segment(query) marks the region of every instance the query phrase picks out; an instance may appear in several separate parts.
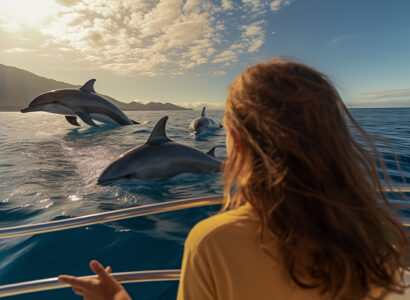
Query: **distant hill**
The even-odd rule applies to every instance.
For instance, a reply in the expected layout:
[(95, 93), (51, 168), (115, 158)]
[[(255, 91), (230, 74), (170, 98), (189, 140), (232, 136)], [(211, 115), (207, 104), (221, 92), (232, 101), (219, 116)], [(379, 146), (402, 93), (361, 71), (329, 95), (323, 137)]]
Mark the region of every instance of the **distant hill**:
[[(38, 76), (30, 72), (17, 68), (0, 64), (0, 111), (18, 111), (22, 108), (26, 107), (31, 100), (36, 96), (49, 90), (69, 88), (78, 88), (78, 86)], [(117, 100), (109, 96), (102, 95), (121, 109), (127, 111), (138, 111), (161, 110), (187, 110), (187, 108), (182, 107), (169, 103), (150, 102), (146, 104), (136, 102), (126, 103)]]

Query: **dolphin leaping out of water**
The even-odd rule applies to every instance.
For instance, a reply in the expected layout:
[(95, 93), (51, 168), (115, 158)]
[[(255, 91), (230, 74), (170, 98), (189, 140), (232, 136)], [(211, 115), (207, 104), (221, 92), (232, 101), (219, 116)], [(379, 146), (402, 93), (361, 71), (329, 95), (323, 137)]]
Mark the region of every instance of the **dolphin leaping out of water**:
[(84, 84), (80, 89), (64, 89), (49, 91), (38, 96), (30, 102), (28, 107), (21, 110), (22, 113), (41, 111), (65, 115), (66, 120), (71, 124), (77, 126), (81, 126), (77, 121), (77, 116), (85, 123), (91, 126), (98, 127), (94, 120), (104, 123), (119, 125), (125, 125), (140, 124), (130, 119), (116, 106), (112, 103), (95, 92), (94, 87), (95, 79), (91, 79)]
[(205, 107), (204, 106), (200, 117), (198, 117), (191, 121), (190, 125), (189, 126), (189, 131), (195, 135), (197, 136), (197, 135), (208, 132), (217, 130), (218, 129), (222, 127), (222, 125), (218, 123), (214, 120), (211, 118), (206, 116), (206, 114)]
[(165, 128), (168, 117), (166, 116), (158, 121), (146, 143), (138, 147), (134, 148), (123, 154), (109, 165), (102, 173), (98, 179), (98, 184), (103, 185), (107, 185), (113, 183), (123, 183), (131, 180), (154, 181), (168, 179), (182, 174), (193, 173), (215, 173), (221, 171), (221, 161), (217, 160), (214, 155), (215, 146), (209, 152), (204, 153), (194, 148), (174, 142), (166, 136)]

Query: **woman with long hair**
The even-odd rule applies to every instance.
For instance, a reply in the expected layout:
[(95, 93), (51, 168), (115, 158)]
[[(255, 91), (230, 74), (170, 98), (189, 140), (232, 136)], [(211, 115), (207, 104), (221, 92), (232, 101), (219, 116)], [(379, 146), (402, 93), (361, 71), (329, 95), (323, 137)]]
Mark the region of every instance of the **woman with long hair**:
[[(405, 257), (409, 249), (409, 240), (406, 232), (391, 208), (378, 175), (377, 164), (384, 170), (383, 162), (369, 135), (362, 130), (349, 113), (336, 90), (326, 76), (303, 64), (276, 59), (253, 66), (238, 76), (230, 86), (225, 106), (224, 127), (227, 132), (227, 158), (223, 166), (224, 198), (222, 213), (202, 221), (193, 228), (186, 240), (178, 298), (195, 300), (208, 299), (296, 299), (300, 300), (317, 299), (351, 300), (374, 299), (386, 299), (387, 294), (404, 292)], [(61, 280), (72, 285), (75, 291), (91, 299), (130, 299), (124, 289), (96, 262), (92, 262), (92, 268), (100, 274), (100, 280), (94, 280), (94, 289), (86, 287), (92, 282), (62, 275)], [(117, 287), (118, 293), (105, 294), (104, 289), (112, 283)], [(364, 141), (366, 148), (353, 139), (352, 131)], [(95, 298), (97, 292), (107, 298)], [(387, 185), (390, 178), (385, 174)]]

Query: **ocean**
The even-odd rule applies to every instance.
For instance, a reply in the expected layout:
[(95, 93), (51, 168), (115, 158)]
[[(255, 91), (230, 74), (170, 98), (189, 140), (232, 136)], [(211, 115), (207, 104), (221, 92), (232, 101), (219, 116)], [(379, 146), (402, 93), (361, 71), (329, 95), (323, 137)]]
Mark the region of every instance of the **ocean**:
[[(119, 127), (108, 125), (94, 128), (84, 125), (79, 128), (72, 126), (61, 116), (44, 113), (23, 114), (16, 112), (0, 112), (0, 228), (49, 221), (153, 203), (196, 197), (222, 195), (222, 174), (201, 174), (147, 184), (100, 186), (96, 184), (97, 177), (110, 162), (126, 151), (145, 142), (157, 121), (165, 115), (169, 116), (166, 133), (172, 140), (197, 148), (205, 152), (216, 146), (215, 156), (222, 160), (226, 157), (224, 129), (198, 139), (193, 138), (188, 132), (189, 121), (200, 114), (196, 111), (157, 111), (153, 112), (126, 112), (133, 119), (143, 124)], [(44, 234), (0, 240), (0, 285), (51, 277), (55, 277), (61, 274), (82, 275), (91, 275), (88, 264), (91, 259), (97, 259), (105, 265), (110, 265), (115, 272), (180, 268), (184, 241), (191, 227), (200, 220), (218, 211), (218, 206), (184, 210)], [(394, 153), (396, 154), (406, 181), (410, 179), (410, 108), (352, 109), (351, 113), (364, 129), (387, 140), (391, 145), (377, 143), (386, 164), (389, 175), (398, 183), (403, 183), (395, 162)], [(133, 299), (175, 299), (178, 282), (128, 283), (126, 287)], [(70, 288), (10, 297), (5, 299), (77, 299)], [(222, 123), (223, 111), (207, 111), (208, 115)], [(410, 217), (410, 210), (403, 209), (397, 214)]]

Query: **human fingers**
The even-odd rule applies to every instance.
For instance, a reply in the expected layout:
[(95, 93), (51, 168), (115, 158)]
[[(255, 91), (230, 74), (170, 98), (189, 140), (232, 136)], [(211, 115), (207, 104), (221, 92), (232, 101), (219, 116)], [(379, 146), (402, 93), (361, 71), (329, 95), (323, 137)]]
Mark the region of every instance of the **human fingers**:
[(112, 279), (111, 277), (101, 264), (97, 261), (96, 260), (92, 260), (90, 263), (90, 267), (93, 272), (98, 275), (99, 279), (102, 281), (111, 281)]
[(105, 270), (109, 275), (112, 271), (112, 268), (109, 266), (108, 265), (105, 269)]
[(59, 281), (62, 282), (66, 283), (73, 287), (84, 289), (86, 289), (89, 287), (90, 283), (91, 282), (87, 279), (80, 279), (76, 277), (69, 275), (60, 275), (58, 278)]
[(73, 290), (75, 294), (80, 295), (85, 295), (85, 291), (82, 289), (78, 287), (74, 286), (72, 286), (72, 290)]

